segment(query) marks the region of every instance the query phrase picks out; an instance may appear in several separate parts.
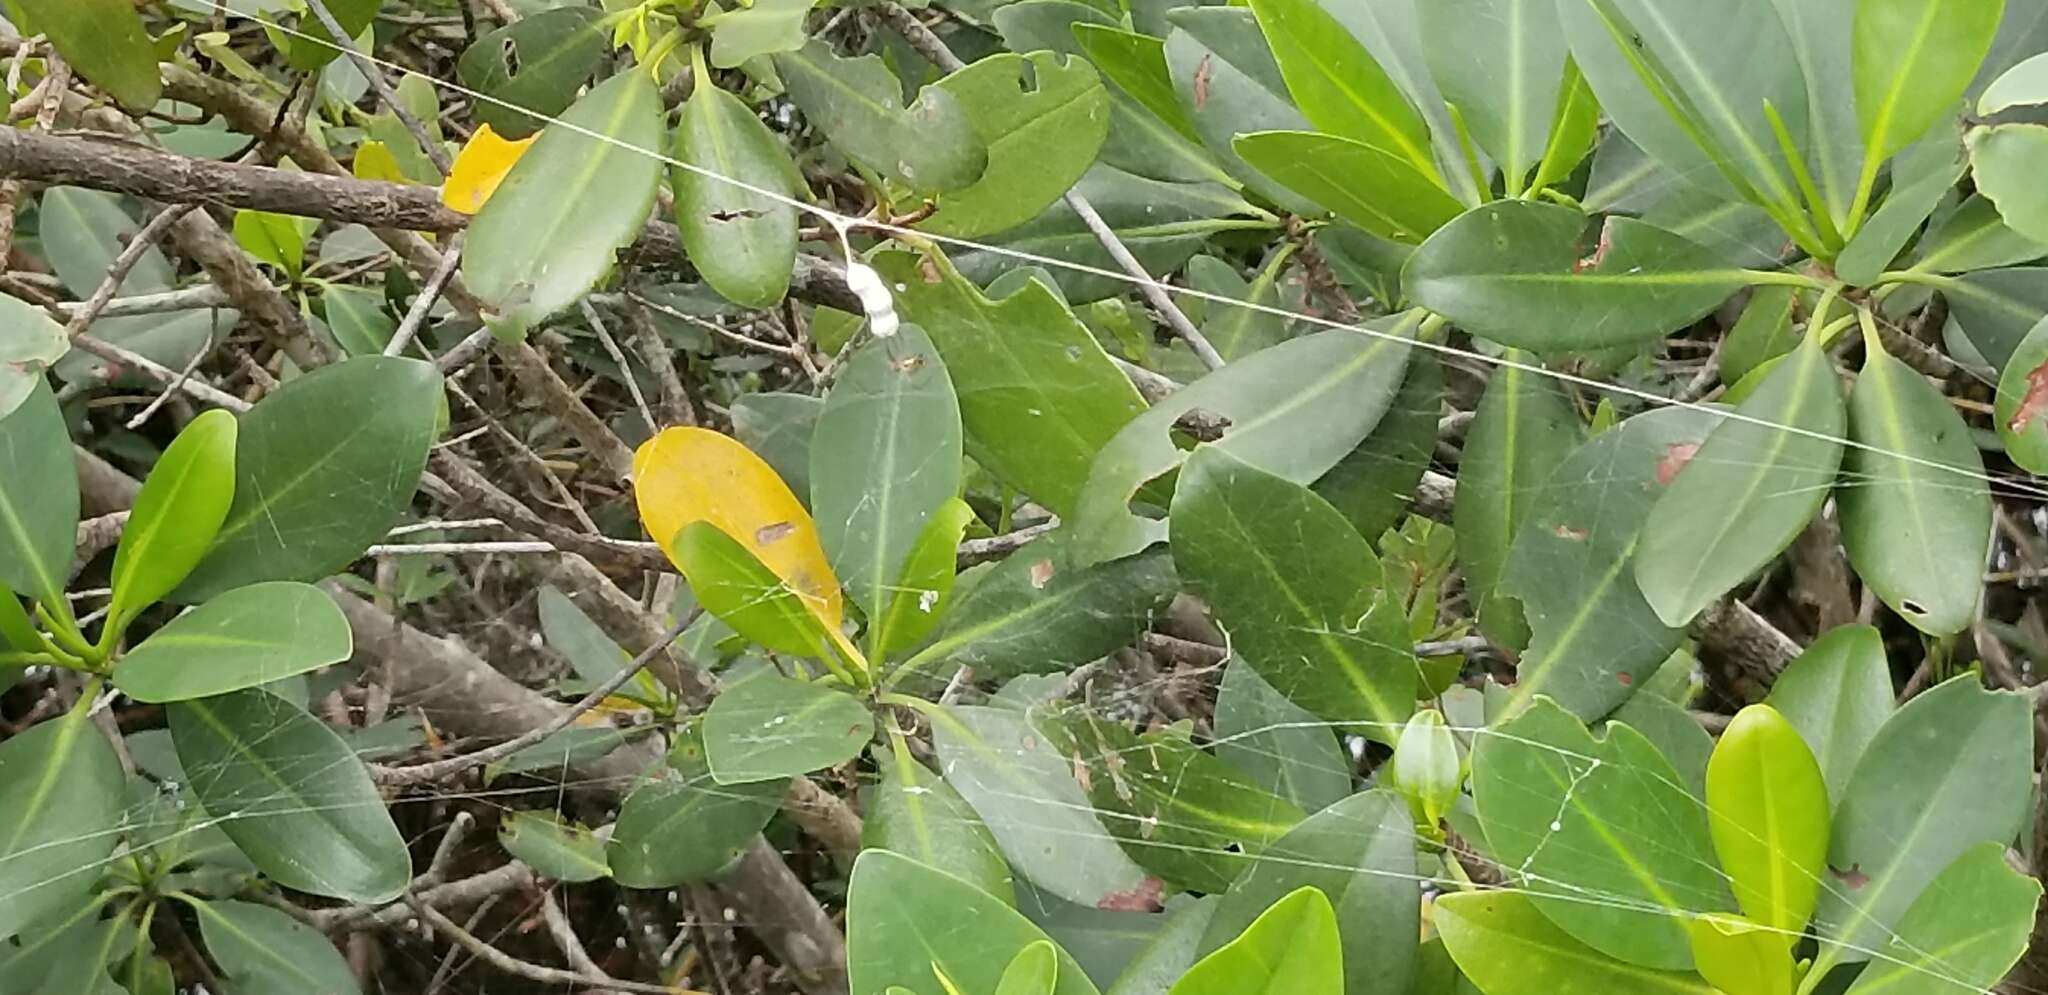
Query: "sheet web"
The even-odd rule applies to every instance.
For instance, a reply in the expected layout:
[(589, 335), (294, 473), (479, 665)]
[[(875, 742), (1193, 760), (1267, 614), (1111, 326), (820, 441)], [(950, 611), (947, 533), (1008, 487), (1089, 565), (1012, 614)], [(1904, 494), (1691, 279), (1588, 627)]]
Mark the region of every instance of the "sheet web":
[[(535, 114), (551, 124), (785, 204), (826, 222), (838, 235), (867, 310), (880, 324), (894, 318), (886, 287), (860, 280), (861, 273), (872, 274), (854, 256), (848, 232), (866, 232), (881, 236), (906, 235), (934, 243), (1002, 255), (1022, 263), (1078, 272), (1136, 286), (1146, 282), (1122, 271), (1077, 264), (1000, 245), (935, 235), (834, 212), (673, 158), (661, 151), (638, 148), (554, 117)], [(1695, 408), (1797, 434), (1820, 437), (1852, 449), (1869, 449), (1955, 476), (1957, 490), (1972, 486), (1961, 477), (1983, 483), (2001, 498), (2040, 503), (2048, 490), (2026, 477), (1978, 473), (1872, 447), (1847, 438), (1830, 437), (1795, 426), (1777, 425), (1721, 409), (1665, 397), (1652, 391), (1496, 357), (1443, 342), (1415, 342), (1450, 363), (1478, 371), (1506, 365), (1636, 404)], [(409, 797), (480, 806), (509, 813), (552, 800), (557, 804), (579, 789), (606, 788), (622, 796), (633, 779), (577, 777), (565, 767), (546, 785), (488, 786), (474, 790), (452, 790), (444, 785), (416, 785)], [(1548, 900), (1684, 919), (1726, 909), (1674, 909), (1563, 880), (1532, 875), (1533, 856), (1516, 867), (1496, 866), (1509, 886), (1541, 885)], [(1562, 831), (1577, 816), (1569, 802), (1580, 785), (1614, 760), (1561, 749), (1486, 726), (1452, 725), (1451, 730), (1474, 743), (1490, 736), (1548, 752), (1559, 758), (1571, 777), (1549, 835), (1536, 842), (1537, 849), (1569, 845)], [(1960, 990), (1976, 990), (1942, 970), (1942, 958), (1887, 930), (1885, 945), (1847, 948), (1875, 963), (1896, 964)], [(1449, 891), (1476, 886), (1437, 874), (1392, 874), (1347, 863), (1328, 863), (1269, 852), (1245, 859), (1346, 873), (1393, 877), (1423, 890)], [(1280, 758), (1256, 745), (1262, 735), (1281, 730), (1322, 729), (1337, 737), (1377, 724), (1369, 721), (1270, 723), (1225, 736), (1202, 736), (1195, 740), (1206, 749), (1226, 745)], [(1249, 302), (1181, 286), (1158, 283), (1168, 294), (1207, 301), (1211, 307), (1245, 308), (1306, 325), (1349, 329), (1373, 336), (1384, 334), (1303, 312)], [(1146, 840), (1134, 834), (1116, 834), (1126, 848), (1153, 847), (1217, 854), (1238, 852), (1243, 842), (1188, 823), (1174, 827), (1185, 835), (1213, 835), (1212, 845)], [(1108, 826), (1138, 817), (1117, 809), (1050, 800), (1039, 794), (1005, 793), (1008, 799), (1085, 815), (1101, 827), (1100, 835), (1082, 833), (1092, 839), (1109, 838)], [(420, 77), (441, 90), (517, 110), (525, 110), (466, 87), (417, 72), (398, 63), (365, 55), (385, 71)], [(1654, 770), (1635, 769), (1630, 774), (1651, 779), (1692, 801), (1703, 819), (1713, 818), (1701, 793)], [(211, 0), (219, 12), (260, 23), (281, 34), (325, 44), (324, 39)], [(207, 817), (159, 841), (159, 846), (186, 839), (235, 817), (235, 813), (207, 813)], [(1190, 675), (1182, 672), (1127, 686), (1121, 692), (1140, 693), (1185, 683)], [(1628, 841), (1648, 852), (1674, 853), (1666, 839), (1641, 835)], [(1842, 897), (1841, 884), (1824, 871), (1816, 882), (1822, 893)], [(1863, 486), (1876, 481), (1856, 478), (1846, 467), (1837, 486)], [(1733, 882), (1716, 862), (1698, 860), (1723, 884)], [(409, 842), (417, 849), (444, 830), (436, 825)], [(131, 856), (125, 849), (83, 873), (93, 873)], [(699, 790), (722, 794), (720, 787), (704, 776), (692, 783)], [(131, 822), (145, 819), (147, 811), (139, 806), (129, 812)], [(1033, 827), (1046, 832), (1067, 832), (1062, 824)], [(2007, 985), (2000, 991), (2044, 991)], [(720, 924), (745, 928), (750, 923), (730, 920)], [(1846, 924), (1816, 921), (1823, 929)], [(131, 830), (126, 826), (113, 832), (126, 836)]]

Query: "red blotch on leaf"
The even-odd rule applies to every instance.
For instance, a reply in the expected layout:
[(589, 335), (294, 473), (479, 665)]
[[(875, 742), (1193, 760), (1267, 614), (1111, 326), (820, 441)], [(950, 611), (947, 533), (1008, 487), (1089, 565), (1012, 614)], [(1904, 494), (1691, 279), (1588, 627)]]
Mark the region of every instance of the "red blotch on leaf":
[(1852, 890), (1860, 889), (1870, 883), (1870, 877), (1860, 870), (1860, 864), (1852, 864), (1850, 868), (1843, 870), (1830, 866), (1830, 872)]
[(789, 536), (795, 532), (796, 527), (792, 522), (784, 521), (762, 526), (756, 530), (755, 537), (757, 544), (764, 546), (769, 545)]
[(1587, 529), (1561, 524), (1553, 528), (1554, 535), (1561, 539), (1572, 541), (1584, 541), (1590, 536)]
[(1194, 109), (1198, 112), (1204, 110), (1208, 101), (1212, 69), (1211, 56), (1205, 54), (1199, 62), (1193, 75), (1192, 92)]
[(1669, 486), (1694, 456), (1700, 447), (1697, 443), (1682, 443), (1669, 446), (1658, 463), (1656, 470), (1657, 481), (1662, 486)]
[(2021, 403), (2014, 413), (2007, 426), (2009, 431), (2015, 434), (2023, 433), (2031, 427), (2033, 423), (2048, 414), (2048, 361), (2028, 372), (2026, 382), (2026, 390)]
[(1148, 877), (1134, 888), (1107, 894), (1096, 904), (1099, 909), (1114, 911), (1153, 912), (1162, 909), (1163, 882), (1155, 877)]
[(1033, 562), (1029, 568), (1028, 578), (1033, 589), (1042, 590), (1054, 576), (1055, 570), (1054, 563), (1049, 559)]

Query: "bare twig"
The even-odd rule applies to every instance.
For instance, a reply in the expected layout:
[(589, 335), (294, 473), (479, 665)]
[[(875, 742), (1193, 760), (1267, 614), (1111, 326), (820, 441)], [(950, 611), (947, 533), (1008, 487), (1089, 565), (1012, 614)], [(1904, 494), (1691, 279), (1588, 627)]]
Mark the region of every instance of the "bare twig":
[(458, 235), (442, 255), (440, 262), (418, 294), (384, 351), (387, 356), (400, 355), (420, 330), (458, 267), (461, 256), (461, 246)]
[(621, 377), (651, 435), (660, 431), (660, 424), (649, 406), (631, 366), (604, 322), (586, 297), (579, 302), (581, 312), (593, 330), (607, 354), (619, 368)]
[(426, 903), (418, 902), (414, 905), (421, 917), (438, 932), (479, 959), (506, 973), (544, 984), (570, 986), (574, 988), (609, 988), (623, 992), (646, 993), (650, 995), (703, 995), (671, 986), (613, 979), (595, 980), (580, 973), (535, 964), (515, 958), (479, 939)]
[(164, 208), (151, 217), (113, 259), (100, 283), (89, 296), (82, 306), (71, 313), (65, 329), (67, 337), (74, 338), (87, 329), (114, 297), (133, 268), (182, 217), (193, 209), (192, 205), (176, 204)]
[(407, 129), (442, 176), (447, 176), (453, 166), (445, 149), (413, 114), (407, 110), (383, 75), (382, 69), (362, 52), (322, 0), (305, 0), (307, 6), (332, 37), (334, 45), (351, 60), (381, 101)]

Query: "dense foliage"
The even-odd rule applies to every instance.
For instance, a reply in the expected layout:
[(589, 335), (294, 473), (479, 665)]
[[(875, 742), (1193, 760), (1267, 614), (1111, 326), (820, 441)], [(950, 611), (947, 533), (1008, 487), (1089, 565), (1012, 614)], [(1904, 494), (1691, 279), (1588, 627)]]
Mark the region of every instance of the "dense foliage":
[(2041, 990), (2048, 971), (2028, 954), (2048, 869), (2039, 774), (2048, 533), (2048, 159), (2048, 0), (60, 0), (3, 0), (9, 119), (0, 147), (0, 995), (590, 991), (928, 995), (1867, 995)]

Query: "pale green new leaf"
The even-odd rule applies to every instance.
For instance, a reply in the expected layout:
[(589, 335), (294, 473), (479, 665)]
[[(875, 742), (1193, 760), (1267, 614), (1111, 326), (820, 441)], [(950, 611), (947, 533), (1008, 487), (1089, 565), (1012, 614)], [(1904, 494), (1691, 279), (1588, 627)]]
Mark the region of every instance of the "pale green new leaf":
[(1615, 959), (1584, 944), (1546, 918), (1526, 892), (1506, 890), (1483, 890), (1441, 896), (1434, 904), (1434, 922), (1448, 950), (1466, 977), (1488, 995), (1557, 995), (1561, 993), (1628, 992), (1640, 995), (1719, 995), (1716, 989), (1694, 974), (1646, 968)]

